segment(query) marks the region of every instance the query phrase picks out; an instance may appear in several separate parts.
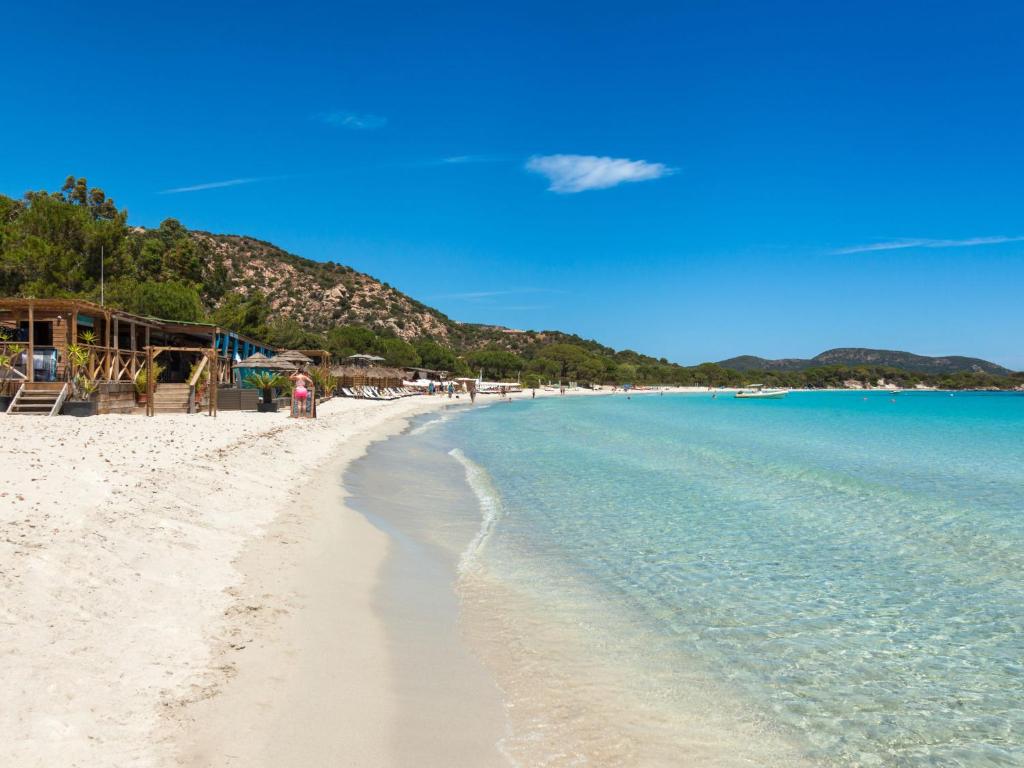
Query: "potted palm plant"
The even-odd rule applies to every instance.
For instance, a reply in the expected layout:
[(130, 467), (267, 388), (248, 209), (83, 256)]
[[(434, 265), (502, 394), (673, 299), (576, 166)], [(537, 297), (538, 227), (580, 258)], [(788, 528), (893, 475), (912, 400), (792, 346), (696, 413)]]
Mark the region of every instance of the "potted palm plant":
[(273, 389), (278, 388), (288, 388), (290, 384), (289, 379), (281, 374), (269, 371), (261, 371), (249, 374), (245, 379), (245, 383), (252, 387), (260, 390), (262, 394), (262, 400), (257, 407), (258, 412), (275, 412), (279, 409), (274, 399)]
[[(145, 405), (148, 401), (148, 376), (146, 366), (138, 371), (133, 382), (136, 394), (136, 401), (138, 405)], [(160, 364), (154, 361), (152, 366), (154, 385), (158, 381), (160, 376), (164, 369)]]
[(68, 346), (66, 351), (71, 388), (70, 397), (64, 402), (61, 412), (65, 415), (80, 416), (89, 416), (96, 415), (98, 411), (98, 404), (94, 397), (98, 387), (97, 382), (89, 378), (85, 372), (89, 351), (77, 343)]
[[(20, 345), (11, 345), (0, 351), (0, 412), (6, 411), (13, 399), (15, 387), (14, 364), (24, 350)], [(0, 333), (0, 341), (7, 341), (6, 334)]]

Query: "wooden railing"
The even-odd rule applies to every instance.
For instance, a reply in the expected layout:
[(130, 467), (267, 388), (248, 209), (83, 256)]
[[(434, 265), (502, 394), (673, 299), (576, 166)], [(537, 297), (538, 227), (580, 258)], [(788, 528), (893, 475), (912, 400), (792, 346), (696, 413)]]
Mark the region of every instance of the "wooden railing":
[[(122, 350), (95, 345), (79, 344), (81, 348), (86, 351), (86, 360), (82, 370), (83, 375), (90, 380), (105, 381), (133, 381), (145, 364), (145, 353), (140, 351)], [(27, 342), (0, 342), (0, 380), (9, 379), (25, 380), (28, 376)], [(57, 378), (68, 377), (66, 349), (57, 346), (58, 364)], [(10, 352), (15, 350), (21, 353), (16, 362), (9, 366), (4, 365), (2, 361)], [(35, 352), (52, 351), (54, 347), (36, 345)]]
[(26, 352), (26, 345), (16, 342), (0, 342), (0, 396), (10, 396), (15, 394), (27, 377), (26, 366), (17, 364), (23, 355), (17, 354), (15, 359), (7, 365), (7, 356), (12, 355), (16, 352), (22, 353)]
[(193, 371), (188, 381), (189, 389), (188, 414), (193, 414), (201, 404), (197, 400), (197, 385), (209, 361), (209, 357), (203, 356), (198, 364)]
[(93, 380), (114, 381), (133, 381), (145, 364), (145, 353), (140, 351), (122, 350), (94, 345), (81, 344), (80, 346), (87, 352), (87, 360), (83, 371), (86, 377)]
[(189, 379), (188, 384), (193, 387), (195, 387), (208, 363), (208, 359), (205, 355), (196, 366)]
[[(27, 353), (27, 344), (20, 342), (0, 341), (0, 379), (15, 379), (19, 381), (25, 380), (27, 376), (26, 364), (20, 362), (24, 354)], [(7, 356), (16, 352), (19, 353), (9, 366), (6, 363)]]

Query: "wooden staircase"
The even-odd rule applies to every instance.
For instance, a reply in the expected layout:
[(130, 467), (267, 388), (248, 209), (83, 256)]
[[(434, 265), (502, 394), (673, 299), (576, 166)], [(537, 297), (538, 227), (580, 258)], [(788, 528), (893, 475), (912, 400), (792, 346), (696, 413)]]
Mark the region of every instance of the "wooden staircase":
[(167, 413), (185, 414), (189, 413), (190, 391), (190, 385), (186, 383), (158, 383), (153, 396), (153, 409), (156, 414)]
[(68, 393), (68, 385), (60, 382), (24, 382), (7, 409), (7, 414), (14, 415), (34, 415), (51, 416), (58, 415)]

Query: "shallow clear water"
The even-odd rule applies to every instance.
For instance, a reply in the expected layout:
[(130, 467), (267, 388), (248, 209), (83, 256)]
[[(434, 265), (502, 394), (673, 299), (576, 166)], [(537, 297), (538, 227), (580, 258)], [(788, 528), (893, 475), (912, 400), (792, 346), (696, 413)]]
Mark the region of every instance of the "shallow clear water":
[(460, 580), (467, 631), (507, 694), (513, 733), (504, 748), (519, 765), (681, 765), (976, 766), (1024, 764), (1024, 397), (1004, 394), (928, 393), (794, 393), (782, 401), (746, 401), (700, 395), (558, 399), (502, 403), (438, 423), (418, 436), (440, 450), (457, 447), (471, 482), (487, 504), (484, 525), (463, 557)]

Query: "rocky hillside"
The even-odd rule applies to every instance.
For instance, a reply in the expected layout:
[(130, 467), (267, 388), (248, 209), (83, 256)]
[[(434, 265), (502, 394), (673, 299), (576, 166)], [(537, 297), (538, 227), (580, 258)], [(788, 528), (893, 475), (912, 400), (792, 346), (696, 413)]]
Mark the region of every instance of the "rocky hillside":
[(297, 256), (266, 242), (251, 237), (192, 231), (191, 235), (210, 260), (210, 269), (226, 275), (227, 289), (248, 295), (258, 290), (265, 295), (275, 315), (290, 317), (312, 330), (323, 331), (338, 325), (362, 325), (378, 331), (388, 330), (405, 339), (427, 336), (448, 342), (455, 323), (437, 310), (430, 308), (388, 285), (349, 267), (330, 262), (319, 262)]
[[(615, 354), (614, 350), (576, 336), (556, 331), (531, 331), (511, 329), (500, 326), (459, 322), (368, 275), (334, 262), (319, 262), (292, 254), (270, 243), (252, 237), (189, 231), (206, 263), (203, 272), (208, 275), (219, 274), (225, 282), (224, 289), (248, 296), (257, 291), (265, 295), (274, 315), (292, 318), (311, 330), (324, 331), (339, 325), (361, 325), (380, 333), (392, 333), (405, 340), (428, 337), (455, 348), (470, 350), (493, 346), (519, 354), (550, 343), (574, 343), (601, 354)], [(650, 358), (638, 356), (637, 362), (657, 362)]]
[(860, 348), (837, 348), (825, 351), (810, 359), (791, 358), (774, 360), (751, 356), (740, 356), (718, 362), (723, 367), (739, 371), (800, 371), (823, 366), (880, 366), (896, 368), (907, 371), (930, 374), (985, 373), (996, 375), (1008, 375), (1010, 370), (991, 362), (976, 358), (957, 356), (929, 357), (901, 351)]

